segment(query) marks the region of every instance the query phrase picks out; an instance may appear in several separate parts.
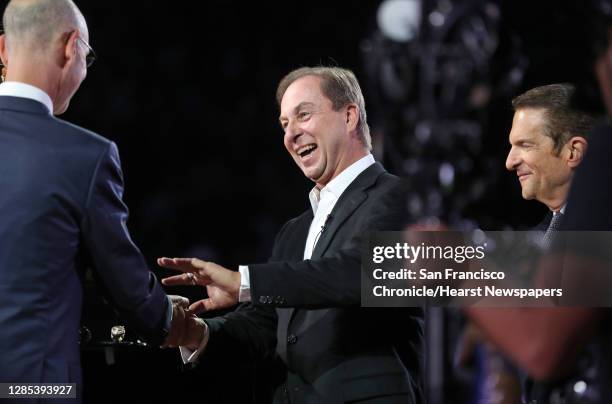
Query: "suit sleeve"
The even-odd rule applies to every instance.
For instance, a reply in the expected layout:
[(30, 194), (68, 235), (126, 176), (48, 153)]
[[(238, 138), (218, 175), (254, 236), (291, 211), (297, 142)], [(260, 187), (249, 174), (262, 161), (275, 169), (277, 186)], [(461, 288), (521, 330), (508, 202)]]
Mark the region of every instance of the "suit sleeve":
[[(372, 191), (370, 197), (376, 198), (375, 202), (371, 201), (365, 210), (357, 210), (349, 220), (362, 220), (361, 225), (355, 228), (339, 249), (321, 258), (299, 261), (279, 261), (256, 265), (249, 265), (251, 286), (251, 296), (253, 304), (266, 306), (314, 309), (355, 306), (361, 304), (361, 257), (364, 238), (370, 231), (382, 231), (401, 230), (407, 222), (407, 216), (405, 210), (405, 187), (399, 185), (385, 191), (381, 196)], [(363, 219), (359, 215), (367, 215)]]
[[(210, 338), (203, 355), (205, 362), (216, 359), (240, 361), (250, 360), (269, 359), (274, 355), (276, 344), (277, 316), (275, 308), (258, 306), (251, 303), (244, 303), (236, 310), (223, 316), (205, 319), (209, 329)], [(274, 261), (279, 254), (278, 247), (288, 225), (287, 222), (279, 232), (276, 237), (270, 261)]]
[(119, 313), (135, 331), (152, 344), (159, 344), (166, 338), (169, 329), (171, 313), (167, 297), (153, 273), (150, 272), (142, 255), (131, 239), (126, 224), (128, 217), (128, 207), (122, 202), (123, 188), (123, 179), (117, 147), (113, 142), (101, 155), (92, 178), (86, 202), (82, 225), (83, 242), (88, 250), (94, 269), (95, 277), (100, 281), (107, 296)]

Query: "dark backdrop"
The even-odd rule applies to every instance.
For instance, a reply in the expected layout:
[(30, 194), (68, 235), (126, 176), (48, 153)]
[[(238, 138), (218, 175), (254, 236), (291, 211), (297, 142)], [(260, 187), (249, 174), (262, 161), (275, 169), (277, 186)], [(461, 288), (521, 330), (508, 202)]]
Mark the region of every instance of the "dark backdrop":
[[(157, 274), (164, 276), (168, 273), (155, 269), (154, 259), (159, 256), (198, 256), (232, 268), (267, 259), (275, 233), (285, 221), (308, 207), (307, 194), (312, 184), (304, 178), (284, 149), (274, 96), (276, 84), (291, 69), (306, 65), (338, 65), (354, 70), (363, 83), (365, 79), (360, 48), (361, 41), (375, 29), (375, 13), (380, 1), (311, 1), (307, 2), (214, 0), (210, 1), (76, 1), (89, 23), (90, 43), (99, 56), (63, 118), (92, 130), (118, 143), (126, 186), (125, 200), (132, 211), (128, 228)], [(115, 365), (107, 365), (103, 349), (84, 350), (83, 361), (88, 402), (114, 402), (117, 394), (140, 396), (140, 400), (170, 399), (170, 395), (209, 397), (207, 401), (241, 402), (249, 399), (252, 390), (248, 376), (253, 369), (230, 363), (214, 368), (204, 364), (196, 371), (184, 372), (177, 352), (145, 348), (116, 350)], [(570, 29), (560, 35), (559, 27), (567, 26), (562, 17), (556, 17), (550, 2), (539, 7), (523, 1), (508, 11), (508, 23), (522, 31), (522, 45), (531, 62), (521, 89), (571, 78), (579, 61), (563, 56), (581, 46), (572, 39)], [(471, 211), (477, 221), (485, 212), (487, 226), (532, 226), (545, 211), (538, 203), (522, 201), (516, 175), (505, 173), (504, 162), (512, 113), (507, 100), (496, 108), (483, 153), (498, 160), (499, 181)], [(170, 291), (198, 297), (198, 292), (178, 288)], [(93, 317), (113, 317), (100, 309)]]

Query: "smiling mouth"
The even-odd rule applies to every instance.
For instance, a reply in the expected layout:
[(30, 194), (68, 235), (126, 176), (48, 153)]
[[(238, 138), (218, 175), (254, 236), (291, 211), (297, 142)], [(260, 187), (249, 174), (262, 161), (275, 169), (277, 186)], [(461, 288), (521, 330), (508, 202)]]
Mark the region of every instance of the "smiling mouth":
[(317, 147), (317, 145), (315, 144), (311, 144), (298, 149), (297, 154), (302, 158), (303, 158), (312, 153)]

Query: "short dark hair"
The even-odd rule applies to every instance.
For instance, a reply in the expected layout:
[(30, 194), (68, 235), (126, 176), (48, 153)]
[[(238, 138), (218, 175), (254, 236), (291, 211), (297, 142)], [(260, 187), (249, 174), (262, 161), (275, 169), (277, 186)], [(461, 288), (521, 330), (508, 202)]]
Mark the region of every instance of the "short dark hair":
[(594, 125), (595, 117), (585, 112), (571, 107), (572, 103), (572, 98), (575, 92), (575, 88), (572, 84), (564, 83), (541, 86), (531, 89), (513, 99), (512, 104), (514, 111), (522, 109), (543, 109), (546, 122), (543, 128), (544, 134), (552, 138), (556, 152), (560, 152), (561, 148), (574, 136), (581, 136), (586, 138)]
[(279, 83), (276, 93), (276, 99), (279, 106), (288, 87), (295, 81), (303, 77), (310, 76), (320, 77), (321, 81), (320, 84), (322, 93), (332, 102), (332, 107), (336, 111), (350, 103), (356, 103), (359, 109), (359, 120), (357, 128), (361, 140), (363, 144), (367, 149), (371, 149), (371, 138), (368, 124), (364, 98), (358, 82), (352, 71), (338, 67), (328, 67), (320, 66), (318, 67), (303, 67), (292, 71), (285, 76)]

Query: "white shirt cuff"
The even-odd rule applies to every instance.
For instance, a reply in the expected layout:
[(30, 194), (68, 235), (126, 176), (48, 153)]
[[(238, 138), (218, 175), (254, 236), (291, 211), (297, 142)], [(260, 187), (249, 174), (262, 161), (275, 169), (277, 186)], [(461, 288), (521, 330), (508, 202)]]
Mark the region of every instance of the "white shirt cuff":
[(241, 277), (240, 283), (239, 298), (239, 302), (251, 302), (250, 282), (250, 278), (249, 267), (244, 265), (240, 265), (239, 270)]
[(181, 346), (179, 348), (182, 360), (184, 364), (196, 362), (201, 353), (205, 350), (209, 339), (209, 330), (208, 326), (204, 321), (204, 334), (199, 346), (197, 350), (193, 351), (187, 347)]

